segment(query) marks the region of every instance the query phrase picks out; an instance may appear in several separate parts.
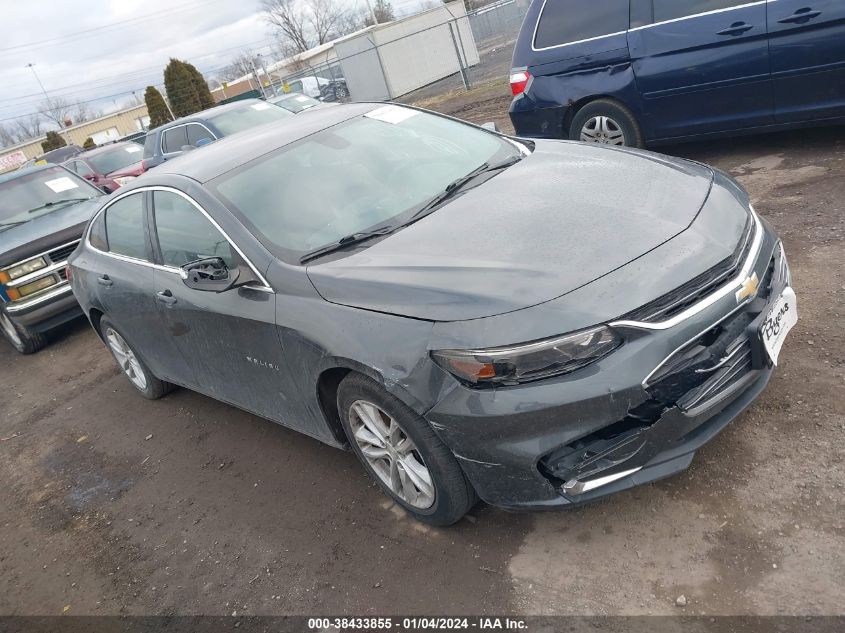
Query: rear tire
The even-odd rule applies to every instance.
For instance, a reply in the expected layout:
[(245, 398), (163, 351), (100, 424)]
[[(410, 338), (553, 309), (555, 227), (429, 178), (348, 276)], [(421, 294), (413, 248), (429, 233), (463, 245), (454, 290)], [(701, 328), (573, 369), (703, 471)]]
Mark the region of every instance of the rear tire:
[(573, 118), (568, 137), (572, 140), (602, 144), (640, 148), (644, 147), (644, 141), (641, 129), (634, 115), (629, 108), (618, 102), (607, 99), (600, 99), (589, 103), (580, 109)]
[(14, 321), (4, 312), (0, 310), (0, 331), (8, 342), (20, 353), (26, 355), (35, 353), (47, 346), (48, 340), (44, 334), (31, 329)]
[(155, 377), (109, 318), (104, 316), (100, 321), (100, 332), (105, 343), (121, 370), (138, 392), (146, 398), (152, 400), (158, 399), (176, 389), (173, 384), (163, 381)]
[(339, 385), (337, 399), (342, 425), (353, 450), (369, 474), (389, 497), (419, 521), (436, 526), (448, 526), (460, 520), (477, 501), (476, 495), (454, 456), (424, 419), (370, 378), (351, 372)]

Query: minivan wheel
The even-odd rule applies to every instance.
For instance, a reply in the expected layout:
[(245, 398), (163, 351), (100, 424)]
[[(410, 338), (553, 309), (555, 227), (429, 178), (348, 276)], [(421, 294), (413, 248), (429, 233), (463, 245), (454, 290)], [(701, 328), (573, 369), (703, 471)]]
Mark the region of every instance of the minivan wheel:
[(397, 398), (388, 393), (373, 380), (360, 374), (350, 373), (339, 385), (337, 398), (342, 424), (353, 450), (369, 473), (386, 494), (415, 518), (430, 525), (445, 526), (457, 522), (477, 501), (475, 493), (452, 453), (437, 436), (427, 422)]
[(642, 133), (634, 115), (628, 108), (617, 102), (603, 99), (589, 103), (579, 110), (573, 118), (569, 139), (602, 144), (620, 146), (643, 147)]
[(21, 324), (16, 323), (4, 312), (0, 310), (0, 331), (8, 342), (21, 354), (32, 354), (39, 351), (45, 347), (48, 342), (46, 336), (42, 333), (32, 330)]
[(158, 399), (170, 392), (175, 388), (172, 384), (159, 380), (152, 373), (113, 324), (107, 317), (103, 317), (100, 322), (100, 328), (102, 337), (117, 363), (132, 385), (146, 398), (152, 400)]

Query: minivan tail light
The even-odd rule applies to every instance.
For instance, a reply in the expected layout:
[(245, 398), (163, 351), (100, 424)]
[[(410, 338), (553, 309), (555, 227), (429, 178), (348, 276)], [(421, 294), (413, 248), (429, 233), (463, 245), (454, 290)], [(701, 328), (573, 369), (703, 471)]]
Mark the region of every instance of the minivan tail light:
[(510, 75), (510, 84), (513, 96), (518, 96), (524, 92), (531, 77), (530, 73), (526, 70), (522, 70), (518, 71), (513, 71)]

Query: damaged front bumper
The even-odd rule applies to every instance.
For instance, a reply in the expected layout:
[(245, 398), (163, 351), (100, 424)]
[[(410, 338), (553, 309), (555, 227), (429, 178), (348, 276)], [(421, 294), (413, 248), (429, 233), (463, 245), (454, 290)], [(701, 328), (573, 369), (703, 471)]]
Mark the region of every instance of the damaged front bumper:
[(763, 392), (773, 372), (758, 333), (769, 307), (790, 282), (784, 252), (769, 227), (752, 270), (762, 282), (756, 298), (739, 306), (732, 292), (689, 319), (663, 330), (644, 330), (633, 327), (626, 331), (626, 344), (615, 353), (574, 375), (505, 389), (483, 390), (460, 387), (449, 394), (425, 415), (455, 455), (481, 498), (490, 504), (511, 509), (550, 509), (580, 504), (680, 472), (688, 467), (696, 450), (720, 432)]

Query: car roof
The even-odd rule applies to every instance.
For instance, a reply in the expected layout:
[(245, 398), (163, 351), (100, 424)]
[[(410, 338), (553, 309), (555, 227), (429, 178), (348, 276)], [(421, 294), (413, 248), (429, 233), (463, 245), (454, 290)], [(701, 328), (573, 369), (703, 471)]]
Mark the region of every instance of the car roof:
[(70, 158), (68, 161), (82, 158), (86, 158), (104, 153), (115, 148), (119, 148), (125, 146), (139, 146), (138, 144), (131, 141), (120, 141), (111, 143), (89, 150), (85, 151)]
[(180, 156), (164, 163), (148, 174), (145, 184), (149, 185), (155, 174), (172, 174), (186, 176), (202, 183), (209, 181), (253, 159), (327, 128), (364, 114), (382, 105), (377, 103), (351, 103), (329, 108), (312, 108), (295, 115), (276, 122), (260, 126), (225, 137), (201, 148), (184, 153)]
[(192, 122), (203, 122), (215, 115), (247, 105), (259, 103), (264, 103), (262, 99), (250, 98), (231, 102), (226, 104), (215, 106), (187, 116), (181, 117), (152, 129), (147, 132), (148, 135), (159, 132), (174, 126)]
[(52, 163), (41, 165), (36, 165), (30, 166), (0, 175), (0, 184), (40, 171), (42, 171), (53, 168), (61, 167), (61, 165)]

